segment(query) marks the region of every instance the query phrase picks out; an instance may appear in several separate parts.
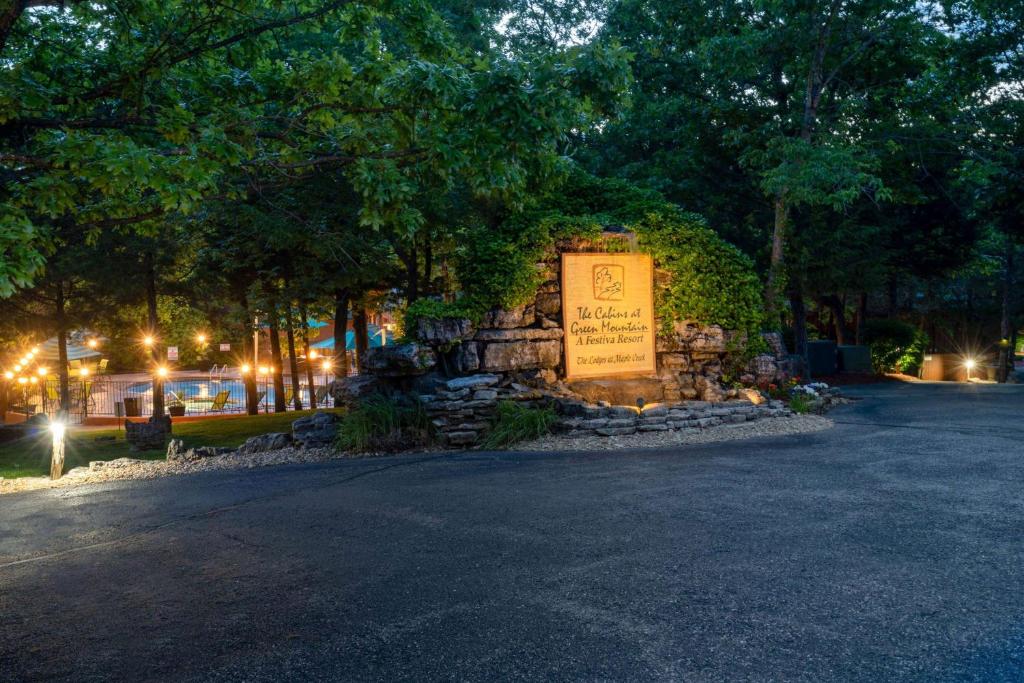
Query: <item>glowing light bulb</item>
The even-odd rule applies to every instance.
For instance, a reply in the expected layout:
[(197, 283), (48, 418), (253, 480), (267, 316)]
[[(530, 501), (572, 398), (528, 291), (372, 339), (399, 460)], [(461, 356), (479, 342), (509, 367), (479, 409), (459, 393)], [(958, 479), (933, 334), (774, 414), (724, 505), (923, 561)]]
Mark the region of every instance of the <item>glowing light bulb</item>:
[(319, 355), (317, 351), (312, 349), (309, 353), (309, 358), (315, 360)]
[(153, 337), (148, 335), (143, 338), (143, 344), (148, 347), (153, 345), (155, 341)]
[(38, 378), (34, 376), (33, 375), (30, 379), (30, 383), (33, 384), (33, 385), (38, 383)]
[(249, 364), (243, 364), (240, 366), (240, 370), (241, 374), (246, 375), (244, 374), (249, 374), (251, 370), (251, 368)]
[(324, 360), (322, 364), (322, 369), (325, 371), (329, 371), (332, 367), (332, 362), (329, 360)]
[(25, 377), (19, 377), (18, 379), (18, 383), (23, 385), (28, 383), (28, 379)]
[(86, 367), (82, 367), (79, 372), (80, 377), (86, 377), (90, 374), (90, 370)]
[(48, 373), (48, 369), (45, 367), (39, 367), (37, 371), (38, 375), (42, 376), (46, 376)]
[(205, 344), (207, 339), (205, 334), (201, 333), (197, 334), (196, 339), (199, 344)]
[(168, 375), (168, 369), (163, 366), (159, 366), (156, 371), (157, 375), (162, 378), (166, 378)]
[(97, 348), (98, 344), (98, 340), (94, 339), (89, 339), (87, 343), (88, 347), (92, 349), (93, 349)]
[(14, 373), (10, 371), (6, 371), (4, 374), (4, 378), (8, 380), (13, 380), (14, 378)]
[(264, 375), (269, 374), (270, 370), (271, 369), (265, 366), (261, 366), (259, 369), (259, 374)]

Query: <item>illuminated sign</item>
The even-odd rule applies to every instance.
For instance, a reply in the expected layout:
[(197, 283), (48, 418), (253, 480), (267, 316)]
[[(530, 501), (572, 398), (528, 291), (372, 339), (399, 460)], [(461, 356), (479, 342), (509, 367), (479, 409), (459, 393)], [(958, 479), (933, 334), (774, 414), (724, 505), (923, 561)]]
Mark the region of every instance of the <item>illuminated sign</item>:
[(562, 294), (566, 374), (569, 379), (591, 377), (654, 374), (656, 370), (653, 290), (653, 264), (650, 255), (626, 253), (562, 253)]

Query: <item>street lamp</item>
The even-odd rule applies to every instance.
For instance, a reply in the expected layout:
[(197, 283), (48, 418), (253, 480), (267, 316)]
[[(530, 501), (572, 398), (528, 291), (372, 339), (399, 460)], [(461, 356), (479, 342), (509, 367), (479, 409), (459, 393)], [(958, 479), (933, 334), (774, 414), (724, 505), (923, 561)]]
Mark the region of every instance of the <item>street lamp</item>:
[(206, 343), (207, 339), (206, 335), (202, 333), (198, 333), (196, 336), (196, 340), (199, 345), (203, 345)]
[(51, 478), (55, 480), (61, 478), (64, 463), (65, 447), (65, 438), (66, 428), (64, 423), (59, 421), (55, 421), (50, 423), (50, 430), (52, 435)]
[(98, 346), (98, 340), (94, 338), (87, 340), (87, 346), (91, 349), (96, 349)]
[(147, 347), (151, 347), (154, 345), (155, 341), (154, 337), (150, 335), (144, 336), (142, 341), (143, 345)]
[(169, 373), (168, 368), (164, 366), (159, 366), (156, 371), (156, 374), (161, 378), (166, 378)]

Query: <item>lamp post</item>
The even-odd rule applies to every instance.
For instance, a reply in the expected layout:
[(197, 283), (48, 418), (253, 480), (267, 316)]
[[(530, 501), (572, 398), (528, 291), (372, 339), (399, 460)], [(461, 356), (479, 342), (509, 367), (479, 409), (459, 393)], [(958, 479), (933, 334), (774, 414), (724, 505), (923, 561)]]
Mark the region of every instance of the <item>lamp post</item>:
[(55, 421), (50, 423), (50, 429), (52, 436), (51, 465), (50, 476), (52, 480), (58, 480), (62, 475), (62, 471), (64, 466), (65, 446), (65, 433), (66, 431), (64, 423), (60, 421)]

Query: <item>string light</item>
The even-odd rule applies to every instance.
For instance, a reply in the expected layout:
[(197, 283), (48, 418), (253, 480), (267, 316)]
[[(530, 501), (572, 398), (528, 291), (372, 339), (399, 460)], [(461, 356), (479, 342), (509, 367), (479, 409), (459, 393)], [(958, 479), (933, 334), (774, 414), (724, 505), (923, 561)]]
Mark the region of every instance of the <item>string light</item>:
[(244, 374), (249, 374), (251, 370), (251, 368), (249, 364), (242, 364), (240, 368), (240, 370), (241, 374), (246, 375)]
[(10, 371), (6, 371), (4, 374), (5, 379), (10, 381), (14, 379), (14, 373)]

